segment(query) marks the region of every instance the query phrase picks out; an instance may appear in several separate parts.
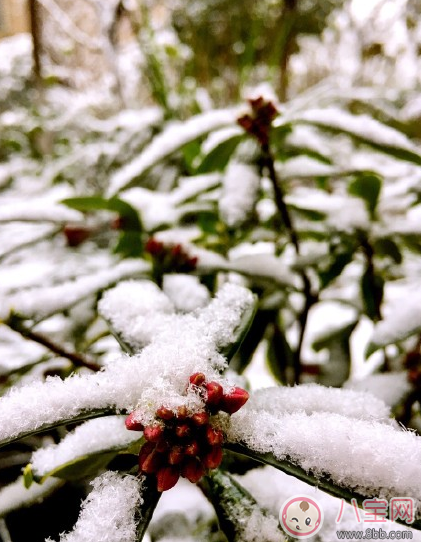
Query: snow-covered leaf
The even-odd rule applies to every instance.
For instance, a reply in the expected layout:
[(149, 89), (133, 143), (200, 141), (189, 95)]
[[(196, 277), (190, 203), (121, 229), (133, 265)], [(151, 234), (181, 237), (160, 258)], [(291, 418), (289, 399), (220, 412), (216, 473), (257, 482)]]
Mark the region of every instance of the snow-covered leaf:
[(212, 111), (200, 114), (184, 122), (174, 122), (167, 126), (161, 134), (153, 139), (152, 143), (143, 150), (140, 155), (113, 175), (110, 180), (109, 194), (113, 195), (122, 190), (136, 183), (138, 179), (152, 168), (156, 164), (191, 142), (218, 128), (236, 123), (236, 109), (225, 109)]
[(23, 507), (28, 507), (40, 502), (62, 486), (65, 482), (59, 479), (53, 478), (48, 479), (43, 485), (35, 484), (34, 482), (28, 490), (24, 485), (23, 477), (21, 476), (14, 482), (0, 489), (0, 517), (6, 516), (8, 514)]
[(35, 480), (43, 482), (47, 478), (53, 476), (68, 480), (79, 479), (96, 473), (100, 468), (104, 468), (115, 455), (127, 450), (133, 445), (140, 444), (143, 434), (127, 430), (122, 416), (109, 416), (90, 420), (77, 427), (73, 432), (68, 434), (58, 443), (41, 448), (34, 452), (31, 459), (32, 473)]

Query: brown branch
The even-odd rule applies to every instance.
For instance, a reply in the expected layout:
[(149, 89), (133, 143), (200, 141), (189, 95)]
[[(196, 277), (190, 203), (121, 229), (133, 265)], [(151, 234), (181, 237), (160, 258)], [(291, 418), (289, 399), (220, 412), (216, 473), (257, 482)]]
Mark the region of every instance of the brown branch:
[(32, 57), (33, 55), (33, 71), (34, 77), (36, 84), (40, 84), (42, 78), (41, 51), (42, 44), (41, 37), (41, 26), (40, 19), (39, 6), (37, 0), (29, 0), (29, 5), (30, 21), (31, 31), (33, 50)]
[(95, 372), (100, 370), (101, 366), (94, 361), (81, 354), (68, 350), (62, 346), (52, 341), (47, 337), (24, 326), (22, 323), (12, 319), (12, 320), (6, 323), (10, 328), (19, 333), (25, 338), (33, 341), (47, 348), (52, 352), (61, 357), (68, 359), (77, 367), (85, 367)]

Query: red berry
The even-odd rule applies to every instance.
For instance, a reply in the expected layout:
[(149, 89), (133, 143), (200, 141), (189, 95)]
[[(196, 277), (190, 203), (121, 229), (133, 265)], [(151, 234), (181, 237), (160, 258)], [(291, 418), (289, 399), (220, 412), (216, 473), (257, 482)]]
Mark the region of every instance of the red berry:
[(207, 393), (207, 397), (206, 401), (207, 405), (212, 406), (218, 406), (223, 396), (223, 389), (221, 385), (215, 381), (211, 381), (206, 384)]
[(183, 448), (184, 447), (175, 445), (171, 449), (168, 456), (168, 463), (171, 465), (176, 465), (180, 463), (184, 458), (185, 453)]
[(164, 430), (162, 426), (160, 425), (149, 425), (144, 428), (144, 436), (146, 440), (151, 442), (155, 442), (155, 443), (159, 441), (163, 435)]
[(66, 238), (67, 245), (71, 247), (76, 247), (83, 243), (87, 239), (88, 239), (92, 232), (89, 228), (83, 226), (67, 224), (63, 227), (63, 232)]
[(206, 430), (206, 437), (207, 441), (211, 446), (220, 445), (222, 444), (224, 439), (224, 435), (222, 431), (219, 429), (213, 428), (213, 427), (209, 425)]
[(125, 423), (125, 425), (128, 430), (139, 431), (143, 431), (144, 427), (142, 423), (138, 420), (137, 419), (137, 415), (136, 411), (134, 411), (126, 418)]
[(221, 446), (213, 446), (206, 454), (202, 459), (203, 464), (206, 468), (211, 469), (217, 468), (220, 464), (222, 460), (223, 451)]
[(233, 390), (228, 393), (223, 395), (220, 405), (220, 410), (232, 414), (236, 412), (248, 401), (249, 395), (247, 391), (236, 386)]
[(194, 424), (198, 426), (202, 426), (208, 423), (209, 421), (209, 415), (207, 412), (203, 411), (204, 412), (199, 412), (192, 415), (191, 419)]
[(182, 466), (181, 471), (182, 476), (186, 478), (193, 483), (197, 483), (201, 479), (205, 472), (205, 468), (199, 459), (195, 457), (190, 457), (185, 460)]
[(161, 406), (161, 407), (157, 409), (156, 414), (158, 417), (162, 419), (167, 421), (173, 419), (174, 417), (174, 412), (171, 410), (163, 406)]
[(189, 378), (190, 383), (196, 386), (200, 386), (205, 383), (206, 379), (206, 376), (202, 373), (199, 372), (192, 374)]
[(191, 428), (186, 424), (185, 423), (178, 425), (175, 429), (175, 433), (178, 438), (185, 438), (189, 436), (190, 436), (191, 430)]
[(159, 469), (157, 473), (157, 488), (158, 492), (162, 492), (170, 489), (175, 486), (179, 478), (180, 474), (178, 468), (173, 466), (167, 466)]

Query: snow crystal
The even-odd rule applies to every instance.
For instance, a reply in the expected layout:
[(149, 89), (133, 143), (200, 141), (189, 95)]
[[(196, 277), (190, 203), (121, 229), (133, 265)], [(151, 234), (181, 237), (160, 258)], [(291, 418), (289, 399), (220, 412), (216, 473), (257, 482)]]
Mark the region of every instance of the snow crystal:
[(303, 411), (308, 414), (315, 412), (330, 412), (353, 418), (372, 420), (388, 420), (390, 413), (389, 409), (383, 401), (368, 393), (361, 391), (346, 390), (338, 388), (329, 388), (316, 384), (303, 385), (291, 387), (277, 387), (267, 388), (255, 392), (249, 400), (248, 407), (266, 411), (274, 415)]
[(93, 275), (79, 277), (76, 280), (53, 286), (27, 289), (12, 294), (2, 301), (0, 312), (0, 318), (6, 320), (12, 311), (27, 318), (32, 318), (37, 320), (48, 317), (55, 313), (68, 309), (83, 299), (125, 278), (146, 272), (149, 268), (149, 264), (142, 260), (124, 260), (112, 268), (100, 271)]
[(75, 430), (64, 437), (58, 444), (54, 444), (40, 449), (33, 453), (31, 460), (32, 468), (35, 475), (40, 478), (48, 474), (62, 466), (83, 456), (97, 453), (123, 449), (136, 442), (140, 439), (142, 435), (135, 432), (127, 431), (124, 422), (125, 418), (121, 416), (109, 416), (107, 417), (90, 420), (79, 426)]
[(368, 392), (382, 401), (387, 405), (392, 407), (398, 404), (406, 394), (410, 392), (411, 388), (411, 385), (408, 381), (407, 373), (404, 371), (399, 372), (382, 373), (365, 376), (362, 380), (353, 380), (345, 382), (345, 387), (352, 390), (356, 390), (362, 392)]
[(15, 510), (35, 504), (40, 502), (64, 484), (64, 480), (57, 479), (52, 477), (47, 480), (41, 485), (33, 483), (28, 490), (25, 488), (23, 478), (21, 475), (12, 483), (0, 489), (0, 518)]
[(133, 542), (137, 541), (135, 514), (139, 505), (142, 501), (141, 496), (141, 483), (135, 476), (122, 476), (113, 472), (106, 472), (92, 482), (93, 489), (83, 503), (78, 520), (72, 532), (60, 536), (60, 542), (90, 542), (97, 540), (103, 542)]
[(198, 308), (203, 307), (210, 301), (210, 295), (208, 290), (205, 286), (201, 284), (199, 278), (195, 276), (183, 274), (166, 274), (163, 279), (163, 290), (174, 304), (176, 310), (183, 312), (191, 312)]
[(228, 433), (228, 439), (235, 442), (243, 442), (257, 452), (272, 453), (278, 460), (287, 460), (318, 476), (326, 475), (339, 486), (351, 488), (364, 495), (388, 498), (399, 495), (404, 495), (421, 501), (421, 438), (410, 432), (395, 428), (390, 425), (370, 420), (360, 420), (326, 412), (315, 412), (310, 415), (303, 412), (275, 415), (249, 408), (247, 406), (231, 417)]
[(199, 397), (193, 392), (185, 394), (186, 384), (190, 375), (195, 372), (203, 372), (208, 379), (220, 381), (219, 371), (226, 367), (226, 361), (216, 348), (227, 346), (233, 338), (233, 333), (240, 323), (244, 312), (250, 309), (253, 302), (253, 295), (247, 289), (231, 284), (226, 284), (208, 306), (199, 310), (196, 316), (185, 315), (173, 316), (171, 322), (141, 353), (130, 358), (126, 357), (111, 362), (100, 372), (93, 374), (76, 374), (63, 381), (57, 377), (47, 379), (46, 383), (36, 382), (18, 389), (13, 389), (0, 399), (0, 442), (19, 437), (26, 433), (83, 415), (87, 412), (108, 409), (131, 411), (137, 407), (141, 411), (145, 424), (153, 419), (155, 411), (165, 402), (165, 406), (175, 409), (184, 403), (192, 411), (200, 410), (203, 406)]
[(231, 162), (228, 167), (223, 178), (222, 193), (219, 202), (219, 210), (222, 220), (230, 227), (237, 227), (241, 225), (251, 213), (257, 197), (260, 183), (260, 177), (255, 167), (241, 163)]
[(166, 128), (159, 136), (155, 137), (150, 145), (146, 147), (140, 155), (128, 164), (119, 170), (111, 177), (110, 182), (109, 195), (113, 195), (126, 187), (131, 183), (133, 179), (139, 177), (160, 161), (173, 153), (189, 142), (216, 129), (231, 124), (235, 124), (237, 109), (225, 109), (223, 110), (215, 110), (200, 114), (184, 122), (174, 122), (167, 126)]

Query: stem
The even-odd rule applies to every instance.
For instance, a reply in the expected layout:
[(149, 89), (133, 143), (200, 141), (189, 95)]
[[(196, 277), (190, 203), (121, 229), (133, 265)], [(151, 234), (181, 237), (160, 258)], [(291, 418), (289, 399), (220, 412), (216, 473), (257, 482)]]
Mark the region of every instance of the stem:
[[(278, 179), (275, 168), (275, 162), (268, 143), (262, 144), (262, 148), (264, 164), (268, 170), (270, 179), (273, 187), (276, 205), (286, 229), (291, 243), (294, 247), (297, 256), (300, 255), (300, 247), (297, 233), (294, 227), (289, 211), (285, 202), (285, 196), (281, 184)], [(300, 329), (297, 347), (293, 354), (294, 378), (294, 383), (299, 385), (301, 372), (301, 354), (305, 331), (308, 319), (308, 315), (311, 307), (317, 302), (317, 296), (312, 293), (310, 280), (305, 270), (299, 272), (303, 282), (303, 292), (305, 299), (304, 307), (299, 316)]]
[(101, 366), (92, 360), (78, 353), (68, 350), (62, 346), (50, 340), (50, 339), (39, 333), (29, 329), (15, 318), (13, 318), (8, 322), (6, 323), (10, 328), (19, 333), (25, 338), (40, 344), (59, 356), (70, 360), (76, 367), (85, 367), (95, 372), (100, 370)]
[(41, 59), (41, 28), (40, 21), (39, 6), (37, 0), (29, 0), (30, 23), (31, 29), (32, 40), (33, 48), (33, 72), (35, 81), (38, 86), (41, 82), (42, 72)]

